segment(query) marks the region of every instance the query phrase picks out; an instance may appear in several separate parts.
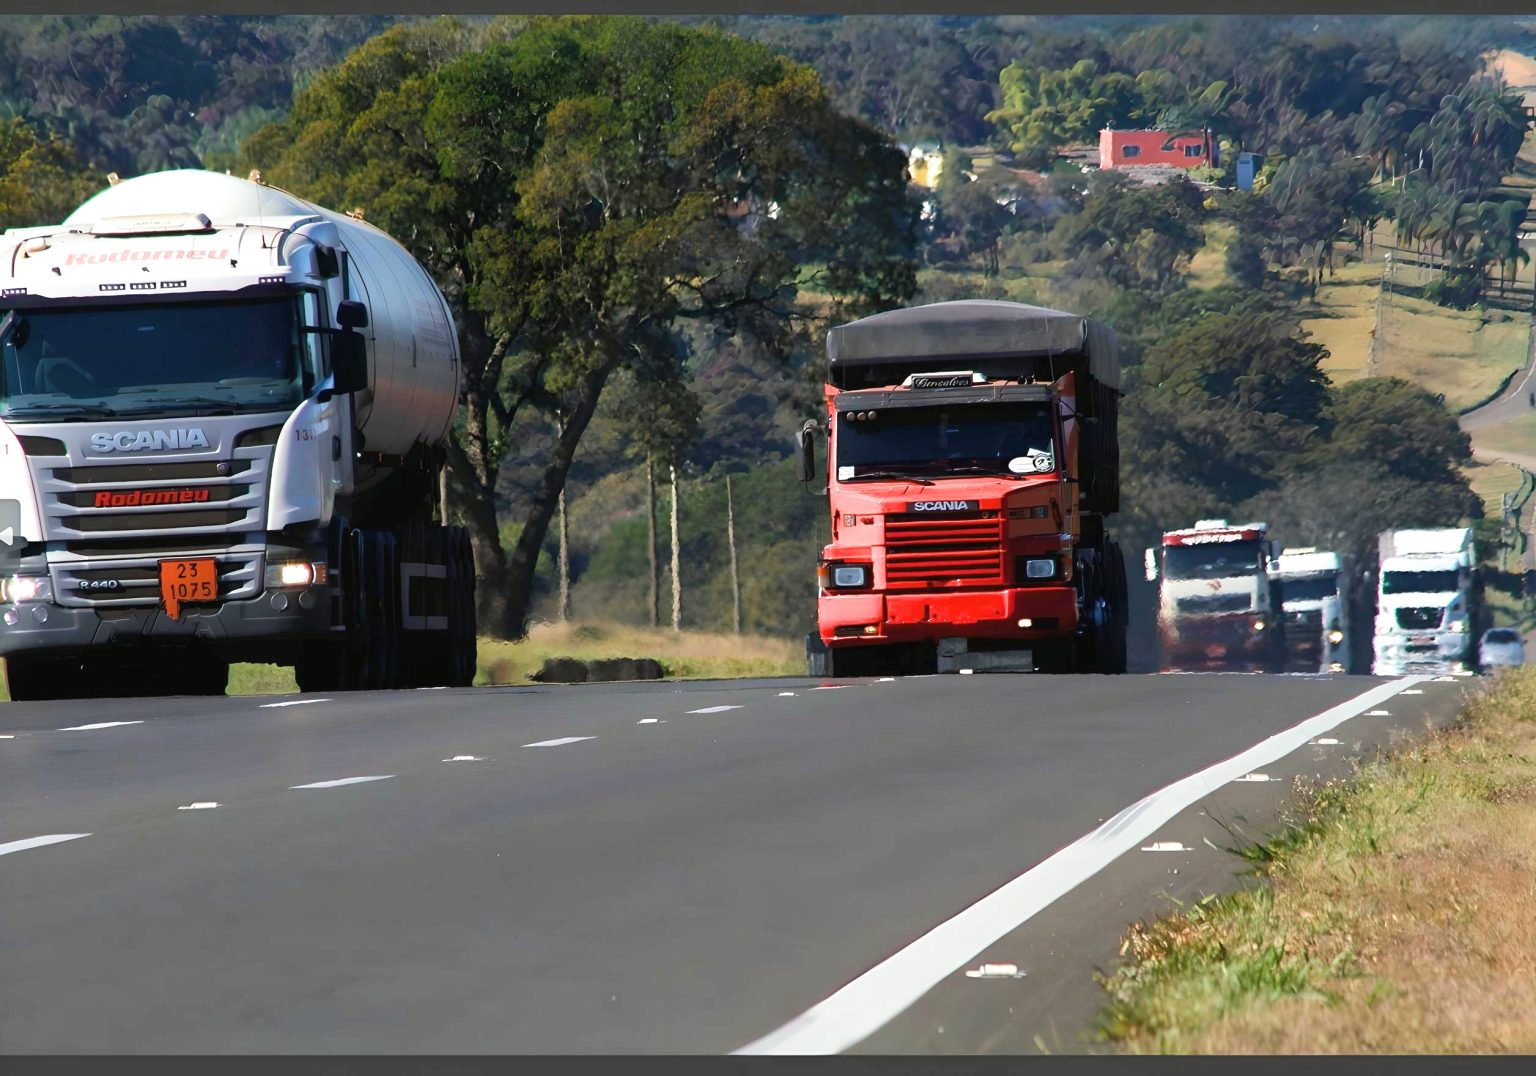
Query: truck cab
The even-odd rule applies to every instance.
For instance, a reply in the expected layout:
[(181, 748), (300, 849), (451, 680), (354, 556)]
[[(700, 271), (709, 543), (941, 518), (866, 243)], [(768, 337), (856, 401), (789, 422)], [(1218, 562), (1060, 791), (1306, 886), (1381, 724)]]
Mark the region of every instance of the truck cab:
[(1269, 566), (1275, 553), (1264, 522), (1230, 524), (1224, 519), (1199, 520), (1194, 527), (1164, 533), (1159, 550), (1146, 550), (1147, 579), (1159, 580), (1158, 633), (1164, 671), (1278, 671), (1283, 663), (1283, 628)]
[(473, 654), (472, 573), (464, 534), (433, 521), (441, 447), (456, 407), (459, 361), (452, 321), (440, 291), (411, 255), (377, 229), (258, 183), (188, 169), (137, 177), (101, 191), (58, 225), (5, 232), (0, 249), (0, 510), (0, 535), (0, 642), (12, 699), (43, 699), (82, 693), (220, 694), (231, 662), (289, 663), (308, 689), (465, 682), (462, 655)]
[(1286, 669), (1291, 672), (1340, 673), (1349, 671), (1351, 645), (1348, 609), (1343, 593), (1343, 565), (1339, 554), (1308, 548), (1284, 549), (1271, 565), (1271, 577), (1278, 587), (1286, 640)]
[(1384, 532), (1378, 540), (1379, 564), (1373, 671), (1379, 675), (1467, 673), (1475, 669), (1478, 620), (1481, 614), (1473, 534), (1470, 528), (1402, 529)]
[(830, 334), (825, 427), (810, 423), (802, 433), (803, 478), (815, 478), (813, 434), (825, 428), (831, 539), (818, 564), (818, 630), (808, 644), (811, 671), (839, 675), (878, 671), (1083, 669), (1124, 671), (1125, 574), (1118, 548), (1104, 534), (1104, 516), (1118, 505), (1114, 433), (1119, 369), (1112, 331), (1077, 315), (1014, 303), (962, 301), (889, 312), (836, 328)]

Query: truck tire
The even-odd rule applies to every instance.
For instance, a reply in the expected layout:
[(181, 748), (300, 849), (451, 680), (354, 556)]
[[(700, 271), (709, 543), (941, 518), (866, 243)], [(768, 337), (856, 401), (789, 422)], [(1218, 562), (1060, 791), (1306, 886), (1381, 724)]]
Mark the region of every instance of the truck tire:
[(231, 664), (226, 660), (212, 659), (201, 659), (194, 663), (190, 663), (186, 671), (187, 675), (180, 693), (195, 696), (217, 697), (226, 695)]
[(831, 677), (830, 651), (820, 637), (819, 632), (811, 631), (805, 638), (807, 677)]
[(1113, 675), (1124, 674), (1127, 666), (1128, 586), (1123, 553), (1117, 542), (1107, 542), (1103, 564), (1103, 590), (1109, 614), (1101, 633), (1097, 672)]
[(472, 546), (467, 527), (445, 528), (449, 556), (447, 560), (450, 582), (450, 655), (448, 687), (471, 687), (478, 670), (478, 637), (475, 604), (475, 572)]
[(79, 681), (70, 675), (69, 663), (58, 659), (41, 658), (29, 655), (12, 654), (5, 658), (6, 680), (11, 702), (49, 701), (70, 696), (62, 694), (65, 684)]

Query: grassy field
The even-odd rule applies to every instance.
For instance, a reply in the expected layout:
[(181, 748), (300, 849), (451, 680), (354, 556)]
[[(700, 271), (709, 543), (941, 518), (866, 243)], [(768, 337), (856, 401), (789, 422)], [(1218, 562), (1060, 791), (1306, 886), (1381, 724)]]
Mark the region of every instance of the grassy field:
[(515, 644), (482, 638), (479, 644), (479, 671), (475, 684), (525, 683), (548, 657), (570, 657), (582, 660), (622, 657), (658, 659), (669, 677), (689, 679), (803, 674), (806, 666), (802, 641), (798, 640), (720, 633), (656, 631), (622, 625), (535, 624), (528, 638)]
[(1334, 783), (1308, 791), (1305, 813), (1283, 837), (1249, 853), (1265, 882), (1240, 893), (1215, 898), (1151, 925), (1137, 923), (1124, 938), (1127, 963), (1104, 981), (1109, 998), (1102, 1025), (1107, 1037), (1129, 1053), (1522, 1053), (1536, 1049), (1536, 887), (1536, 670), (1519, 670), (1499, 677), (1471, 700), (1460, 726), (1363, 768), (1350, 784)]
[[(1447, 405), (1454, 410), (1479, 402), (1493, 392), (1507, 374), (1523, 366), (1528, 340), (1527, 320), (1503, 312), (1455, 311), (1405, 294), (1393, 294), (1383, 306), (1384, 329), (1377, 344), (1378, 374), (1412, 380), (1446, 396)], [(1328, 348), (1330, 355), (1324, 366), (1336, 384), (1366, 376), (1371, 347), (1371, 330), (1375, 328), (1382, 267), (1377, 262), (1363, 261), (1344, 266), (1320, 288), (1303, 326), (1315, 341)], [(1400, 286), (1418, 286), (1407, 281), (1414, 271), (1406, 269), (1397, 278)]]
[(1536, 458), (1536, 410), (1529, 414), (1498, 425), (1476, 431), (1474, 436), (1477, 449), (1493, 452), (1506, 452), (1514, 456)]
[[(803, 675), (805, 663), (802, 641), (759, 636), (649, 630), (614, 624), (536, 624), (527, 639), (514, 643), (486, 638), (479, 639), (477, 686), (527, 683), (548, 657), (568, 657), (584, 660), (625, 657), (657, 659), (669, 678), (687, 679)], [(291, 668), (270, 665), (238, 664), (232, 666), (228, 695), (255, 695), (297, 693)], [(0, 681), (0, 702), (10, 698)]]

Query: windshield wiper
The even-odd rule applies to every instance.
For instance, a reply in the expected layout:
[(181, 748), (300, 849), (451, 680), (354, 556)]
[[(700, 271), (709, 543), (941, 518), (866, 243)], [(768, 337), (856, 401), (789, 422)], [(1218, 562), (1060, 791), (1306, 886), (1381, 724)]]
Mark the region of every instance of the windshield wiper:
[(120, 413), (105, 405), (70, 402), (44, 402), (13, 407), (7, 407), (3, 417), (14, 419), (40, 415), (53, 415), (62, 412), (70, 412), (84, 416), (101, 417), (115, 417)]
[(901, 472), (881, 470), (858, 473), (852, 476), (851, 480), (870, 478), (901, 479), (924, 485), (932, 485), (932, 480)]
[(154, 410), (166, 405), (196, 405), (217, 407), (233, 413), (240, 406), (237, 402), (200, 396), (179, 396), (170, 397), (147, 398), (136, 402), (134, 407), (119, 410), (117, 414), (128, 414)]
[(1015, 477), (1025, 477), (1021, 475), (1016, 475), (1001, 467), (985, 467), (981, 465), (970, 464), (946, 468), (945, 473), (950, 474), (966, 473), (981, 474)]

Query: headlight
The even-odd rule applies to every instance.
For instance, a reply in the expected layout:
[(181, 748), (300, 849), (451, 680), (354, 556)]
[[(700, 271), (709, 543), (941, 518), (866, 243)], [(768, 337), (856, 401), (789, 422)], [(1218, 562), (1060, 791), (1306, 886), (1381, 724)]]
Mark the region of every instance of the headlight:
[(1056, 573), (1056, 563), (1054, 559), (1045, 558), (1041, 559), (1025, 559), (1025, 578), (1034, 579), (1045, 579), (1052, 578)]
[(1252, 624), (1252, 630), (1256, 632), (1261, 632), (1265, 630), (1266, 622), (1261, 618), (1256, 618)]
[(868, 577), (867, 569), (861, 565), (841, 565), (834, 568), (832, 572), (833, 586), (839, 588), (858, 588), (866, 585)]
[(1466, 621), (1462, 619), (1452, 619), (1446, 625), (1446, 630), (1453, 633), (1460, 633), (1465, 631), (1467, 626)]
[(325, 583), (327, 576), (327, 565), (322, 562), (284, 562), (267, 565), (265, 572), (265, 587), (289, 587), (296, 588)]
[(1330, 644), (1337, 645), (1341, 643), (1344, 639), (1344, 632), (1337, 630), (1332, 630), (1328, 633), (1327, 638)]
[(856, 589), (869, 586), (872, 582), (870, 565), (864, 564), (831, 563), (819, 565), (818, 572), (819, 585), (824, 589)]
[(0, 580), (0, 602), (11, 603), (42, 601), (50, 601), (52, 597), (51, 582), (47, 576), (14, 576)]

